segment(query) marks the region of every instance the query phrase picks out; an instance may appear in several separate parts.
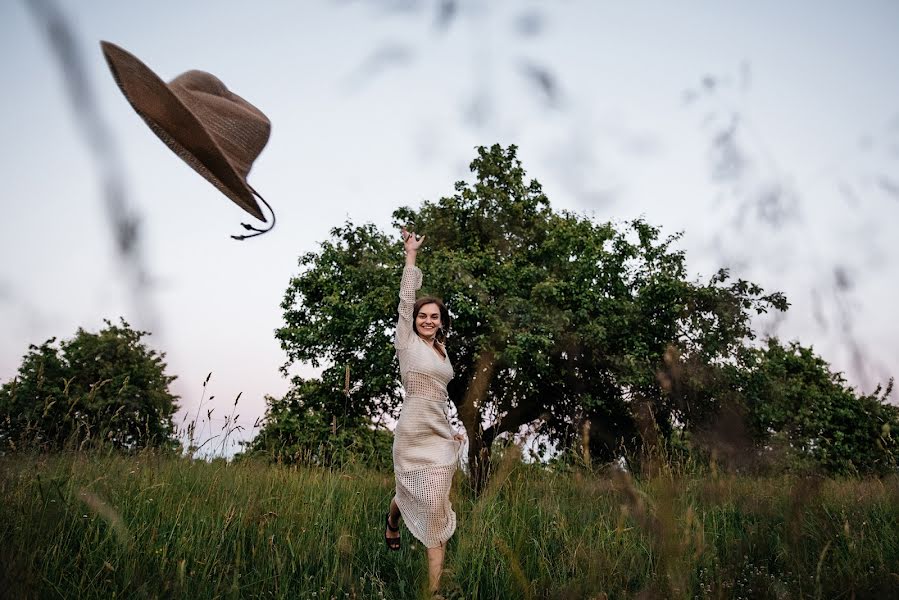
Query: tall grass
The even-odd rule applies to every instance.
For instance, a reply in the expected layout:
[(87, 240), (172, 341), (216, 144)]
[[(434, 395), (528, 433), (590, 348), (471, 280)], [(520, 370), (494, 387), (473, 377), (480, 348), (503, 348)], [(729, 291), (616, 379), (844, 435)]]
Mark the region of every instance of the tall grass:
[[(348, 467), (337, 471), (242, 462), (206, 461), (150, 453), (128, 456), (105, 453), (0, 456), (0, 586), (10, 598), (425, 598), (426, 566), (423, 548), (403, 530), (403, 551), (389, 554), (383, 546), (383, 517), (393, 489), (392, 474)], [(762, 478), (675, 474), (662, 470), (649, 480), (637, 481), (622, 473), (556, 472), (521, 463), (510, 451), (482, 496), (473, 498), (459, 473), (452, 498), (460, 526), (449, 544), (442, 593), (449, 598), (899, 598), (899, 480), (825, 480), (790, 477)]]

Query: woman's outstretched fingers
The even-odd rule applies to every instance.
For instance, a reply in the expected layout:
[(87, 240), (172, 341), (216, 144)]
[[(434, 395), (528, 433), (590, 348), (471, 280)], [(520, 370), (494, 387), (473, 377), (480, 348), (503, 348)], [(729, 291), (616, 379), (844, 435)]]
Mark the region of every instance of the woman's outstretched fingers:
[(401, 231), (402, 233), (402, 238), (404, 242), (404, 246), (407, 251), (412, 250), (417, 250), (422, 244), (425, 238), (424, 234), (418, 238), (414, 232), (409, 232), (404, 226)]

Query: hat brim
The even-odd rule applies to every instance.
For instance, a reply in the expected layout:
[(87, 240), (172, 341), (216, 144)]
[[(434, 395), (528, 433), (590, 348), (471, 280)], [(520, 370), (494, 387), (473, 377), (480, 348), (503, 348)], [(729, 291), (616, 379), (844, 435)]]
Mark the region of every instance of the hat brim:
[(136, 57), (120, 47), (107, 41), (101, 41), (101, 47), (114, 79), (133, 109), (138, 113), (156, 135), (175, 153), (241, 208), (261, 221), (265, 219), (252, 190), (201, 122), (161, 78)]

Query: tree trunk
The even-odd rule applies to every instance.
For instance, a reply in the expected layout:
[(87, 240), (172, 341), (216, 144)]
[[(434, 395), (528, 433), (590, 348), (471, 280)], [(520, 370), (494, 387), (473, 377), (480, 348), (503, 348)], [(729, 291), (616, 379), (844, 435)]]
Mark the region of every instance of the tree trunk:
[(462, 402), (457, 404), (458, 414), (466, 430), (469, 444), (468, 454), (470, 482), (476, 495), (480, 494), (486, 484), (490, 469), (490, 449), (494, 438), (485, 439), (482, 421), (481, 407), (486, 401), (489, 388), (495, 368), (496, 361), (494, 352), (490, 350), (484, 350), (479, 355), (476, 361), (468, 387), (465, 392)]
[(492, 444), (487, 444), (482, 434), (475, 439), (469, 437), (469, 449), (468, 453), (469, 463), (469, 478), (470, 484), (476, 496), (479, 496), (485, 488), (490, 476), (491, 464), (491, 448)]

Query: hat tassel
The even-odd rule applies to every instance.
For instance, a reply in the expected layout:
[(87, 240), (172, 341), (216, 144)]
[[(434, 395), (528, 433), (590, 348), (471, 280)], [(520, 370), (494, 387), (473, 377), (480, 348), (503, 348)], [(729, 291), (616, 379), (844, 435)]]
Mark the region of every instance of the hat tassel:
[(275, 226), (276, 220), (275, 212), (264, 198), (254, 189), (250, 185), (249, 188), (256, 197), (264, 203), (271, 213), (272, 217), (271, 223), (266, 229), (261, 229), (246, 223), (241, 223), (241, 225), (245, 230), (254, 232), (254, 233), (243, 235), (231, 235), (231, 238), (240, 241), (261, 235), (268, 232)]

